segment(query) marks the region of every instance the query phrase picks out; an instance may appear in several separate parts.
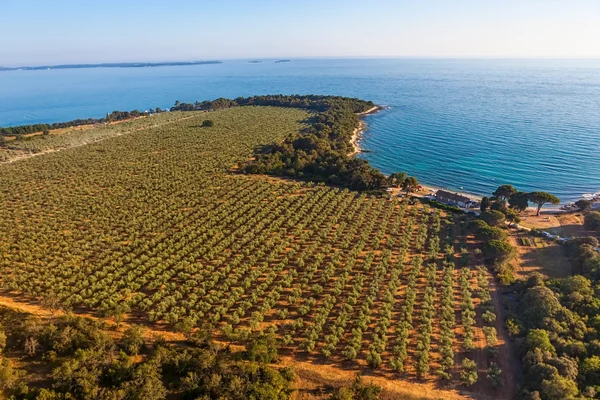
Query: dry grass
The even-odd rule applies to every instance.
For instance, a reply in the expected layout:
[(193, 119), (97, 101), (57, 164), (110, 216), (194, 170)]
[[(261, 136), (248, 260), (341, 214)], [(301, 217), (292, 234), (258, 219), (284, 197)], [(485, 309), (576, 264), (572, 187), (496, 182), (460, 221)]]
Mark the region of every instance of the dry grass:
[(569, 237), (592, 236), (597, 235), (596, 233), (585, 230), (583, 226), (584, 218), (583, 214), (579, 212), (575, 212), (573, 213), (545, 214), (536, 217), (534, 213), (530, 213), (522, 218), (520, 225), (529, 228), (540, 229), (562, 237)]
[(517, 251), (517, 257), (515, 261), (516, 266), (515, 272), (518, 277), (526, 277), (534, 272), (538, 272), (548, 277), (565, 277), (571, 274), (571, 262), (567, 257), (562, 246), (552, 241), (537, 237), (533, 237), (526, 233), (516, 233), (508, 238)]
[[(334, 366), (324, 365), (315, 365), (311, 363), (294, 361), (291, 357), (282, 360), (283, 365), (292, 365), (298, 379), (296, 385), (297, 391), (295, 395), (295, 400), (320, 400), (329, 398), (328, 393), (337, 388), (351, 385), (355, 377), (355, 371), (341, 369)], [(421, 400), (446, 399), (450, 400), (484, 398), (479, 395), (475, 397), (471, 394), (462, 393), (456, 390), (439, 388), (431, 383), (417, 383), (403, 380), (389, 379), (379, 376), (374, 376), (366, 372), (362, 374), (364, 384), (371, 383), (382, 387), (381, 399), (388, 400), (394, 399)]]

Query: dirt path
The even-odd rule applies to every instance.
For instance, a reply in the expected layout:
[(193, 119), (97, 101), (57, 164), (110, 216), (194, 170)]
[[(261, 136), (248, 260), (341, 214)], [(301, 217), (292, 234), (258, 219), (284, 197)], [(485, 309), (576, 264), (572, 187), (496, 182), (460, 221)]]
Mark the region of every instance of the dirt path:
[(491, 298), (496, 314), (496, 328), (499, 345), (499, 349), (497, 357), (498, 363), (501, 369), (504, 380), (504, 385), (498, 389), (503, 394), (498, 398), (509, 399), (515, 399), (517, 388), (517, 377), (520, 376), (520, 365), (515, 355), (514, 349), (511, 343), (505, 324), (504, 312), (502, 302), (500, 298), (499, 288), (496, 280), (493, 276), (489, 281)]
[[(61, 147), (53, 149), (44, 150), (36, 153), (20, 154), (9, 160), (0, 162), (0, 165), (4, 164), (8, 164), (22, 160), (57, 152), (69, 149), (81, 147), (86, 145), (103, 141), (109, 139), (144, 130), (157, 128), (163, 126), (189, 119), (196, 117), (198, 115), (191, 115), (174, 120), (142, 127), (140, 127), (126, 131), (120, 132), (103, 137), (94, 139), (66, 147)], [(126, 123), (131, 121), (122, 121)]]

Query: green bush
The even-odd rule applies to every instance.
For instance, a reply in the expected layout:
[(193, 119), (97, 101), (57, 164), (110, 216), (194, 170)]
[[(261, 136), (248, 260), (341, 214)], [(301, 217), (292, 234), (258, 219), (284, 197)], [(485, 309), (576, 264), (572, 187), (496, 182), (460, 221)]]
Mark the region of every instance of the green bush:
[(472, 360), (468, 358), (464, 358), (461, 365), (462, 369), (460, 373), (460, 378), (463, 384), (470, 386), (476, 383), (478, 379), (477, 364)]
[(505, 215), (501, 212), (496, 210), (490, 210), (484, 212), (480, 214), (481, 219), (491, 226), (496, 226), (500, 225), (504, 223), (506, 219)]
[(594, 211), (587, 213), (584, 218), (584, 225), (585, 229), (600, 232), (600, 212), (598, 211)]
[(490, 264), (499, 264), (503, 263), (507, 261), (514, 255), (515, 251), (514, 247), (506, 241), (500, 240), (491, 240), (484, 244), (483, 249), (483, 255), (485, 260)]
[(133, 325), (125, 331), (122, 338), (122, 344), (127, 354), (133, 355), (137, 355), (144, 346), (145, 344), (144, 334), (144, 330), (141, 326), (137, 325)]
[(496, 227), (486, 226), (488, 227), (483, 227), (477, 230), (475, 234), (476, 239), (481, 241), (486, 242), (490, 240), (506, 240), (507, 236), (506, 232)]

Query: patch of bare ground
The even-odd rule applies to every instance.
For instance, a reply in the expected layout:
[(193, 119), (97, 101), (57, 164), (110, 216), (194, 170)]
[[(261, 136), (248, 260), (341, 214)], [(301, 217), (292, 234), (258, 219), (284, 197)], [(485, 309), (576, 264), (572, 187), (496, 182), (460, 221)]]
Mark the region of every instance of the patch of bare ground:
[(534, 212), (527, 212), (526, 216), (522, 216), (521, 226), (533, 229), (540, 229), (562, 237), (571, 238), (569, 237), (592, 236), (599, 236), (596, 232), (586, 230), (583, 226), (584, 218), (583, 213), (579, 212), (547, 213), (542, 212), (540, 216), (536, 216)]
[(515, 232), (509, 238), (509, 242), (513, 245), (516, 250), (516, 258), (514, 262), (516, 276), (520, 278), (529, 276), (532, 272), (538, 272), (544, 275), (552, 278), (569, 276), (571, 272), (571, 262), (567, 257), (563, 247), (557, 243), (543, 238), (531, 236), (528, 232)]

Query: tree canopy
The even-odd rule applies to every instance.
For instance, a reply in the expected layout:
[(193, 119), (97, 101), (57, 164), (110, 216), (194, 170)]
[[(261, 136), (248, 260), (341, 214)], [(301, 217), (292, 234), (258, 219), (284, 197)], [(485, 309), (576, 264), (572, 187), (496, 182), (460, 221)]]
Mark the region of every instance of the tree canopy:
[(497, 226), (503, 224), (506, 219), (505, 214), (500, 211), (494, 210), (490, 210), (481, 213), (481, 219), (491, 226)]
[(512, 185), (508, 184), (505, 184), (500, 186), (494, 191), (493, 196), (504, 200), (508, 200), (509, 199), (511, 195), (515, 194), (517, 191)]
[(598, 211), (594, 211), (587, 213), (584, 217), (584, 225), (585, 229), (590, 230), (594, 230), (600, 232), (600, 212)]
[(529, 204), (529, 194), (525, 192), (520, 191), (514, 193), (508, 198), (508, 202), (511, 208), (521, 212), (526, 210)]
[(549, 193), (545, 192), (537, 192), (533, 192), (529, 193), (529, 200), (537, 205), (537, 210), (536, 215), (540, 216), (539, 215), (541, 209), (543, 205), (548, 203), (553, 204), (559, 204), (561, 199)]
[(406, 191), (407, 195), (408, 193), (416, 191), (419, 185), (417, 178), (416, 178), (412, 176), (408, 176), (402, 183), (402, 188)]
[(490, 263), (501, 263), (507, 261), (514, 253), (514, 249), (508, 242), (501, 240), (497, 240), (493, 239), (484, 244), (483, 251), (484, 258)]

